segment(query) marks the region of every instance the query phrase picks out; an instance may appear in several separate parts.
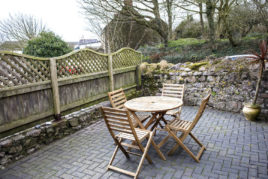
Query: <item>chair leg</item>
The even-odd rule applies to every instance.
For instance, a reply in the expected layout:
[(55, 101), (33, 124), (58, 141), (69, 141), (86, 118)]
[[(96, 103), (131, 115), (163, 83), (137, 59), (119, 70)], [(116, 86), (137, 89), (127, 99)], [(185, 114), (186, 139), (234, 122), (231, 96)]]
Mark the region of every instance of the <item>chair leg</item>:
[[(200, 147), (205, 146), (194, 136), (191, 132), (189, 133), (192, 138), (197, 142), (195, 143), (198, 143)], [(205, 147), (205, 149), (206, 149), (206, 148)]]
[[(174, 146), (168, 153), (169, 156), (173, 154), (178, 148), (180, 146), (177, 142)], [(188, 134), (189, 133), (182, 133), (182, 135), (178, 138), (183, 142), (184, 141)], [(177, 135), (176, 136), (177, 138)]]
[[(141, 143), (137, 141), (137, 144), (141, 151), (144, 153), (145, 150)], [(147, 161), (151, 164), (153, 163), (149, 155), (144, 156), (146, 157)], [(148, 138), (148, 140), (149, 140), (149, 139)]]
[[(192, 152), (191, 152), (187, 146), (185, 146), (181, 140), (168, 128), (167, 128), (170, 135), (175, 139), (179, 146), (181, 146), (193, 159), (197, 162), (199, 162), (199, 158), (201, 154), (199, 154), (200, 152), (198, 154), (196, 157)], [(204, 149), (202, 150), (202, 149), (201, 147), (202, 152)]]
[(151, 142), (156, 151), (162, 160), (166, 160), (165, 156), (164, 155), (160, 150), (156, 143), (155, 143), (153, 139), (152, 142)]
[(109, 168), (112, 164), (112, 163), (114, 160), (119, 148), (117, 145), (114, 151), (111, 159), (107, 167), (108, 170)]
[(147, 154), (151, 143), (152, 141), (153, 133), (150, 133), (150, 134), (147, 144), (145, 148), (141, 148), (141, 149), (143, 153), (142, 157), (139, 164), (136, 172), (136, 176), (134, 178), (136, 179), (139, 173), (145, 158), (146, 157), (148, 159), (147, 157), (149, 157)]
[(129, 158), (129, 155), (128, 154), (121, 145), (122, 139), (118, 139), (120, 140), (115, 140), (115, 144), (116, 142), (118, 144), (115, 149), (113, 153), (112, 157), (108, 165), (107, 169), (109, 169), (109, 168), (112, 164), (112, 163), (114, 160), (119, 148), (121, 149), (119, 150), (123, 150), (121, 151), (125, 154), (126, 158)]

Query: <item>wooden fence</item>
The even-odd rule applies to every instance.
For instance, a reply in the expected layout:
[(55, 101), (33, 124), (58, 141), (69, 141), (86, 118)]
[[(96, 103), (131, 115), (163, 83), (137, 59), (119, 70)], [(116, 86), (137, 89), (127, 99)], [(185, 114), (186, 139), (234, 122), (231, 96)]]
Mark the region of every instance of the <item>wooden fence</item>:
[(60, 118), (61, 112), (89, 103), (105, 98), (107, 96), (107, 92), (119, 88), (130, 89), (134, 88), (141, 83), (140, 78), (140, 74), (138, 66), (141, 62), (141, 54), (129, 48), (124, 48), (114, 53), (108, 54), (100, 53), (87, 49), (72, 52), (64, 56), (52, 58), (41, 58), (24, 55), (8, 52), (0, 52), (0, 133), (35, 121), (50, 116), (54, 115), (56, 119)]

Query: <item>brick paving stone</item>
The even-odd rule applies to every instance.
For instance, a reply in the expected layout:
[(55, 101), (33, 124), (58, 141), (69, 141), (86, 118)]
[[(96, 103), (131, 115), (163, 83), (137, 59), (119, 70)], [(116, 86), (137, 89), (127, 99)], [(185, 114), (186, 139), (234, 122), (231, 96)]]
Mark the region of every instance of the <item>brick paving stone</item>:
[[(226, 178), (230, 179), (243, 178), (268, 178), (267, 167), (268, 169), (268, 132), (268, 123), (262, 122), (252, 122), (245, 120), (242, 115), (228, 112), (206, 109), (204, 114), (192, 132), (206, 147), (199, 163), (195, 162), (185, 151), (180, 148), (171, 156), (166, 155), (174, 143), (174, 139), (169, 139), (166, 145), (160, 149), (166, 156), (166, 162), (160, 159), (153, 147), (150, 147), (149, 154), (153, 161), (153, 165), (150, 165), (145, 159), (139, 178), (156, 179), (176, 178), (191, 179), (196, 178), (200, 179), (215, 178)], [(114, 179), (123, 178), (132, 178), (128, 176), (114, 171), (107, 171), (106, 168), (115, 147), (114, 143), (102, 119), (94, 124), (73, 134), (42, 148), (38, 151), (8, 166), (3, 170), (0, 171), (0, 179), (49, 178), (61, 179), (76, 178), (108, 178)], [(116, 166), (135, 171), (138, 165), (139, 158), (134, 156), (128, 161), (121, 152), (119, 152), (114, 162)], [(189, 120), (193, 119), (197, 111), (196, 107), (184, 106), (182, 113), (182, 118)], [(196, 154), (199, 148), (189, 136), (184, 143)], [(154, 139), (158, 143), (167, 134), (162, 131), (158, 131)]]

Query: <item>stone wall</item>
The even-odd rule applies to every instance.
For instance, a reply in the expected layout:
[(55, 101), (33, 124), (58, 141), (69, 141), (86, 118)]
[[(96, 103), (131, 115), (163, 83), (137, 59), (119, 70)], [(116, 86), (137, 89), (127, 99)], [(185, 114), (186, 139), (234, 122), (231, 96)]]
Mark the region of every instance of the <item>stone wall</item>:
[(73, 133), (76, 131), (88, 126), (101, 117), (102, 117), (100, 109), (100, 106), (110, 106), (110, 102), (103, 102), (98, 104), (64, 116), (63, 120), (57, 122), (53, 121), (44, 123), (15, 134), (7, 137), (0, 140), (0, 167), (4, 167), (8, 163), (12, 162), (32, 153), (39, 149), (44, 145), (46, 145), (56, 140)]
[[(201, 98), (205, 96), (210, 89), (212, 94), (208, 105), (213, 108), (225, 111), (236, 112), (242, 112), (243, 104), (249, 102), (253, 99), (256, 86), (258, 70), (258, 64), (253, 65), (250, 61), (243, 59), (235, 60), (235, 61), (223, 59), (218, 59), (211, 61), (205, 61), (198, 63), (190, 63), (178, 64), (173, 66), (167, 65), (165, 69), (161, 65), (161, 63), (157, 65), (155, 64), (147, 66), (143, 71), (143, 81), (142, 86), (144, 95), (151, 95), (160, 94), (162, 85), (162, 83), (181, 83), (186, 85), (186, 89), (184, 97), (184, 105), (199, 105)], [(260, 92), (256, 103), (261, 105), (262, 111), (259, 117), (261, 119), (268, 120), (268, 65), (266, 62), (266, 69), (264, 70)]]

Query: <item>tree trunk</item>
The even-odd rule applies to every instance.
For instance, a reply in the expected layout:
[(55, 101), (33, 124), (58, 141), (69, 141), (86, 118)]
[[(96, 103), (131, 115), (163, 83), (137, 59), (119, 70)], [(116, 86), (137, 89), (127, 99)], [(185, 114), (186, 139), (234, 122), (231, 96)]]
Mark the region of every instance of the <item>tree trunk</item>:
[(227, 33), (228, 41), (229, 39), (230, 44), (234, 47), (238, 45), (233, 38), (232, 31), (230, 28), (229, 24), (227, 22), (227, 17), (224, 17), (223, 20), (224, 26)]
[(167, 47), (168, 47), (168, 36), (164, 37), (164, 46)]
[(170, 41), (172, 38), (172, 20), (173, 22), (172, 15), (172, 5), (173, 1), (171, 0), (166, 0), (167, 9), (168, 21), (168, 37)]
[(209, 30), (209, 39), (210, 45), (213, 51), (214, 49), (215, 51), (215, 44), (214, 46), (215, 40), (215, 29), (214, 18), (215, 6), (213, 2), (213, 0), (207, 0), (206, 3), (206, 13), (208, 22)]
[(203, 9), (202, 2), (200, 2), (199, 5), (199, 13), (200, 19), (201, 31), (203, 38), (205, 34), (204, 22), (203, 17)]
[(257, 100), (258, 95), (261, 82), (262, 78), (263, 71), (265, 63), (266, 62), (260, 61), (260, 67), (259, 71), (257, 84), (255, 94), (253, 101), (253, 105), (255, 105)]

